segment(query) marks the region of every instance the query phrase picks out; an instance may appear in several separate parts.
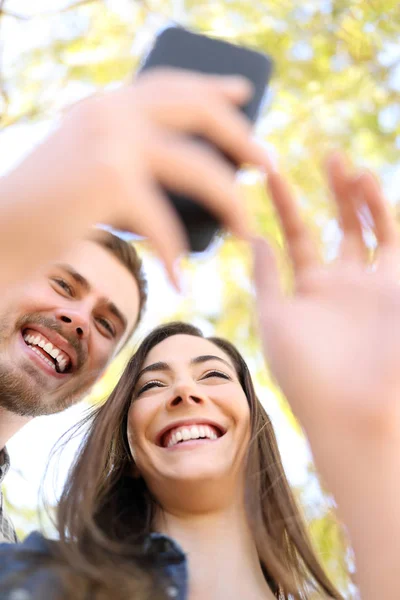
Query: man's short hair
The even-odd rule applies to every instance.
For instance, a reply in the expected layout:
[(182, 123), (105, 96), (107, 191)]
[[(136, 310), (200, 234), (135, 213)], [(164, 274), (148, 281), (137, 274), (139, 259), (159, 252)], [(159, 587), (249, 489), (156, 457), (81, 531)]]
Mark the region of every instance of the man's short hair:
[(135, 329), (139, 322), (143, 313), (147, 298), (147, 282), (144, 275), (142, 261), (133, 245), (108, 231), (96, 228), (92, 230), (88, 238), (103, 247), (116, 257), (127, 269), (135, 279), (137, 283), (139, 292), (139, 311), (138, 316), (134, 325)]

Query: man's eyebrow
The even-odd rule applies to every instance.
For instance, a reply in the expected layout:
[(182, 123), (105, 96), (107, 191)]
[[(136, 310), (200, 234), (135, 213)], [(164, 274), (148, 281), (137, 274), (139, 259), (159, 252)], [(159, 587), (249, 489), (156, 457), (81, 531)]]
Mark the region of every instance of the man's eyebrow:
[(88, 280), (69, 265), (65, 264), (57, 264), (56, 266), (61, 269), (63, 270), (71, 276), (78, 285), (85, 289), (85, 291), (89, 292), (91, 290), (91, 286)]
[[(160, 361), (149, 365), (142, 369), (138, 375), (137, 380), (139, 380), (142, 375), (147, 372), (164, 371), (172, 371), (171, 366), (165, 362)], [(228, 362), (220, 357), (212, 355), (202, 355), (191, 359), (190, 364), (201, 364), (212, 360), (216, 360), (223, 363), (227, 366), (233, 371), (232, 365)]]

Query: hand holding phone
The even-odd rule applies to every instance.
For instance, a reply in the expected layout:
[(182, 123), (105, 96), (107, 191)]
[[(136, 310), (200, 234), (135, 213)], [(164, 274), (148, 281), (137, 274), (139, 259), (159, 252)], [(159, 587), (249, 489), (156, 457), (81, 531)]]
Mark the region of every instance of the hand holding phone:
[[(267, 84), (271, 75), (272, 63), (270, 58), (258, 52), (229, 43), (191, 32), (179, 27), (170, 27), (160, 34), (138, 73), (143, 73), (157, 67), (166, 67), (209, 74), (224, 75), (237, 75), (246, 77), (251, 83), (253, 87), (253, 94), (246, 104), (240, 107), (243, 114), (253, 123), (257, 118)], [(183, 194), (179, 194), (167, 188), (168, 196), (173, 206), (179, 215), (188, 236), (190, 248), (194, 252), (201, 252), (208, 247), (221, 225), (215, 213), (209, 211), (193, 199)], [(235, 167), (239, 166), (234, 156), (225, 152), (220, 146), (217, 151), (223, 154), (226, 161)], [(210, 144), (210, 138), (206, 143), (203, 135), (202, 144)], [(207, 98), (201, 100), (206, 104)], [(214, 145), (213, 152), (217, 150)]]

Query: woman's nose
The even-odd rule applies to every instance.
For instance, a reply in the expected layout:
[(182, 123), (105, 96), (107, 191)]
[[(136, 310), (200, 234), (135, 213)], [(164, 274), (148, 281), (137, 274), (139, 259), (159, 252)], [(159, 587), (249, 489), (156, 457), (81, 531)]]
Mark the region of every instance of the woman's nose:
[(195, 383), (189, 382), (183, 382), (175, 386), (173, 393), (168, 401), (168, 408), (171, 409), (180, 405), (197, 405), (205, 403), (205, 396), (199, 390)]

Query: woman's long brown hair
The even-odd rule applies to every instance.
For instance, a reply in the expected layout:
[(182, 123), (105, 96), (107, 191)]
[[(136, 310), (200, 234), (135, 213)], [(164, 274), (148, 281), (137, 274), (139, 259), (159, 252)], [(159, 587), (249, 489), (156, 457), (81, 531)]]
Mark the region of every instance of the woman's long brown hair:
[[(147, 600), (164, 597), (162, 590), (158, 589), (152, 557), (142, 555), (142, 540), (152, 529), (155, 501), (150, 495), (142, 478), (132, 478), (133, 462), (127, 439), (127, 419), (137, 378), (146, 357), (152, 348), (168, 337), (178, 334), (204, 337), (196, 327), (182, 323), (172, 323), (155, 328), (144, 340), (130, 361), (110, 398), (90, 416), (90, 427), (70, 472), (59, 504), (57, 521), (60, 539), (55, 560), (66, 586), (65, 597), (81, 600), (88, 598), (122, 600), (128, 599)], [(261, 564), (271, 581), (277, 598), (309, 599), (318, 593), (320, 597), (340, 599), (340, 595), (325, 573), (312, 547), (302, 518), (284, 472), (271, 421), (256, 396), (249, 371), (239, 352), (227, 341), (217, 338), (208, 338), (231, 358), (248, 401), (251, 415), (251, 440), (248, 451), (246, 471), (246, 506)]]

